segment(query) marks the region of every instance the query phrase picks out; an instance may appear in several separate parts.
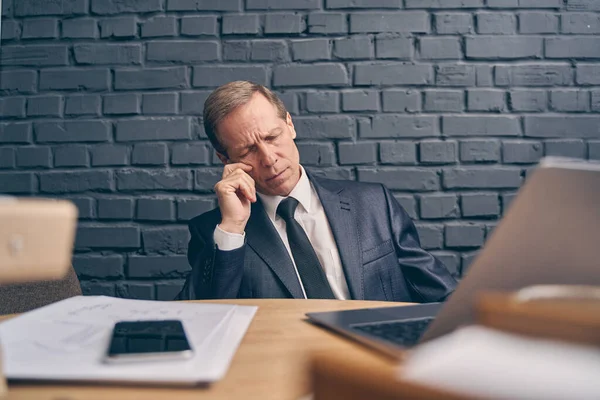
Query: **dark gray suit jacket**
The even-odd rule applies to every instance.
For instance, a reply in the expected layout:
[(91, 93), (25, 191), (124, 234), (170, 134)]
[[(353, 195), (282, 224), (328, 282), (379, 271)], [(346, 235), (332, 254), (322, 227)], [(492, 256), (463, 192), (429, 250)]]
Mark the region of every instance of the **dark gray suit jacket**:
[[(415, 227), (409, 216), (385, 186), (379, 184), (325, 179), (308, 174), (309, 178), (319, 196), (336, 242), (352, 299), (424, 302), (443, 301), (454, 289), (457, 283), (442, 263), (421, 248)], [(220, 251), (213, 242), (213, 231), (222, 218), (218, 208), (196, 217), (189, 222), (191, 237), (188, 249), (188, 259), (192, 269), (181, 292), (177, 295), (177, 300), (227, 298), (303, 298), (303, 294), (288, 252), (259, 200), (251, 207), (251, 215), (247, 224), (245, 244), (241, 248), (230, 251)]]

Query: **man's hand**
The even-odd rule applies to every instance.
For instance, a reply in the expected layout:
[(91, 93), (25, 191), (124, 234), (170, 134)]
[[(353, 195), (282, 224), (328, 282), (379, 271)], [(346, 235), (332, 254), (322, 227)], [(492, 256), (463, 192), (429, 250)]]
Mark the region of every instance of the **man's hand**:
[(222, 178), (214, 187), (216, 193), (218, 197), (219, 207), (222, 215), (222, 219), (219, 227), (226, 232), (242, 234), (250, 216), (250, 202), (256, 202), (256, 196), (255, 183), (248, 173), (252, 170), (251, 166), (241, 163), (234, 163), (225, 165)]

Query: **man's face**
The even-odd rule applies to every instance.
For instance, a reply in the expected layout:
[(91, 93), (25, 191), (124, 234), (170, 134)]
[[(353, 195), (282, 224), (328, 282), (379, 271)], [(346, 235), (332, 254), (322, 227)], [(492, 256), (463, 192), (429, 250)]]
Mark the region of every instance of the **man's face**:
[(223, 163), (242, 163), (252, 166), (252, 170), (249, 174), (254, 180), (258, 192), (267, 195), (287, 196), (296, 185), (300, 177), (299, 153), (294, 141), (296, 134), (289, 112), (286, 121), (282, 120), (277, 114), (277, 109), (262, 95), (257, 92), (247, 104), (235, 110), (219, 123), (217, 128), (220, 142), (227, 152), (227, 156), (217, 154)]

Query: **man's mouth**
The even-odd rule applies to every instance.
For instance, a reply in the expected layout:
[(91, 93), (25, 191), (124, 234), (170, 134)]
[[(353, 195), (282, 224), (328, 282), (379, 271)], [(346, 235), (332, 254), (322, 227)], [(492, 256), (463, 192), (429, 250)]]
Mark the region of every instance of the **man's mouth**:
[(285, 168), (284, 170), (277, 174), (267, 179), (267, 181), (271, 181), (281, 176), (285, 171)]

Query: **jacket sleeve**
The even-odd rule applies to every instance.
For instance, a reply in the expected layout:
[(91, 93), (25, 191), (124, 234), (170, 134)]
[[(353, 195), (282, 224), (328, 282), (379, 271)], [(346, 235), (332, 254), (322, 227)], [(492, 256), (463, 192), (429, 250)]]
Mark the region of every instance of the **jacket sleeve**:
[(457, 284), (456, 280), (450, 273), (443, 263), (428, 252), (421, 248), (420, 242), (416, 228), (410, 217), (388, 189), (384, 187), (387, 204), (390, 215), (390, 221), (394, 239), (397, 256), (408, 286), (411, 296), (415, 302), (435, 302), (444, 301), (454, 290)]
[(174, 300), (218, 299), (237, 298), (239, 293), (242, 279), (246, 244), (237, 249), (229, 251), (220, 251), (215, 244), (212, 237), (206, 237), (190, 222), (189, 227), (191, 236), (188, 246), (188, 262), (192, 268), (181, 291)]

